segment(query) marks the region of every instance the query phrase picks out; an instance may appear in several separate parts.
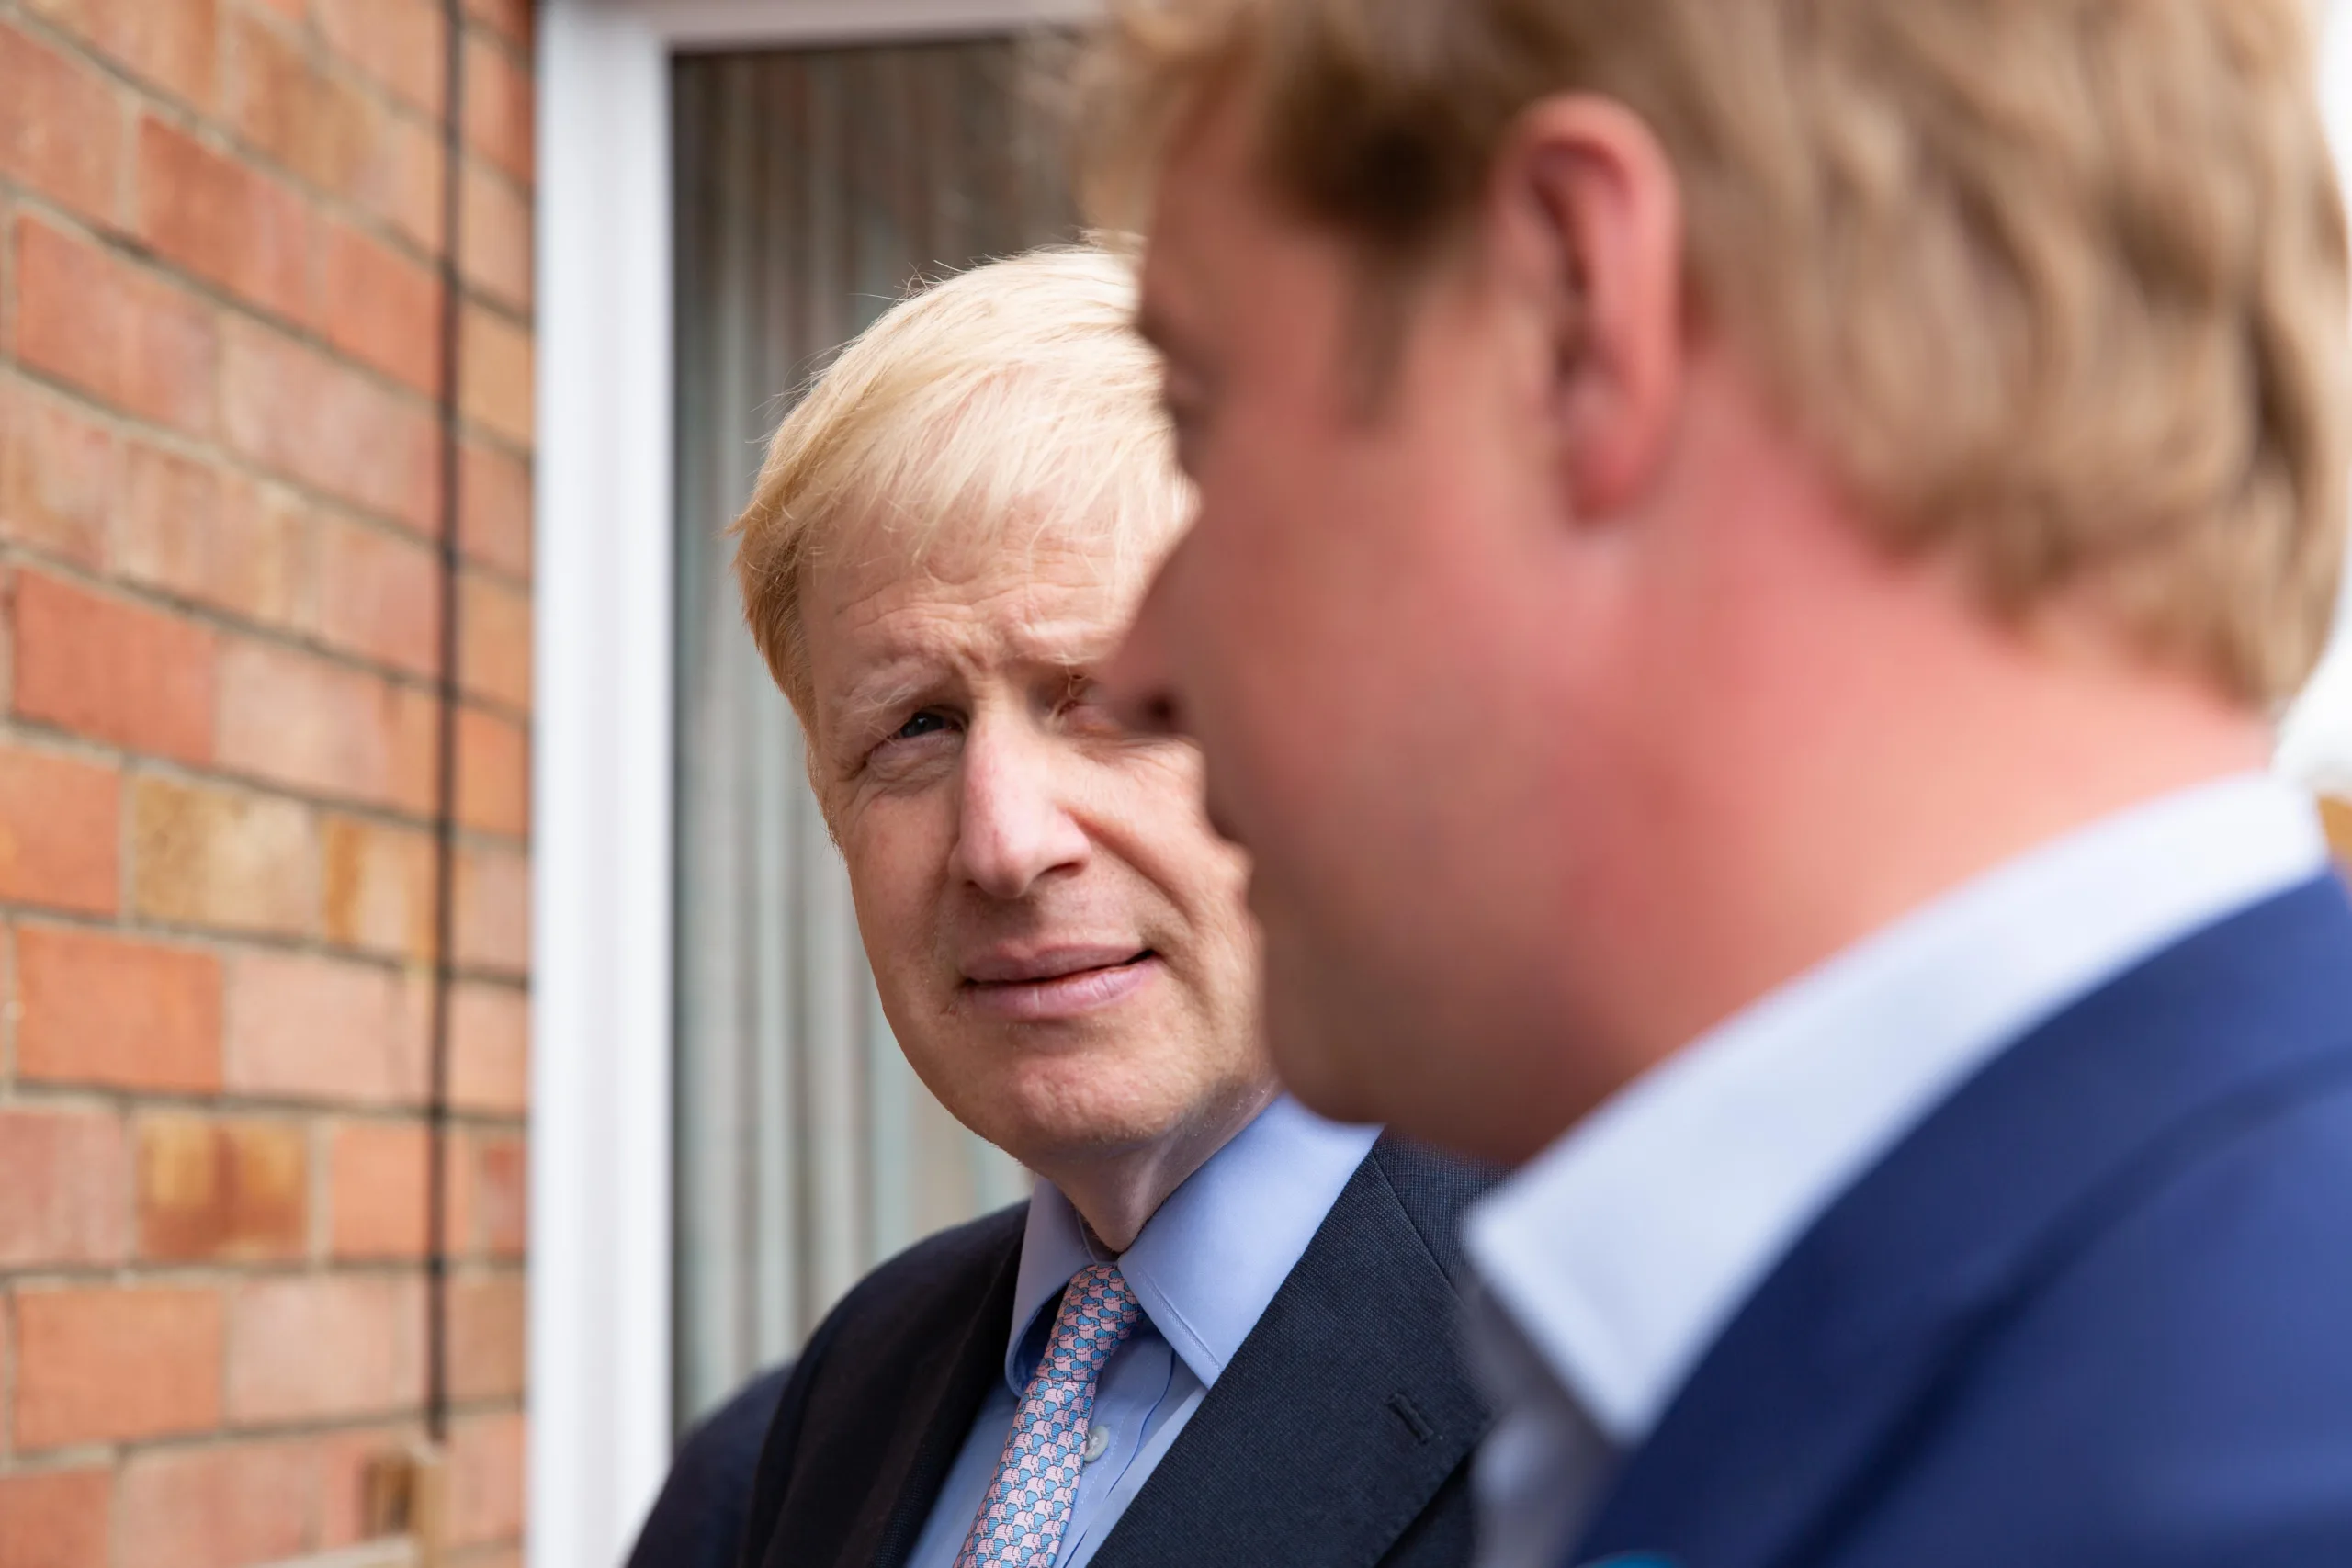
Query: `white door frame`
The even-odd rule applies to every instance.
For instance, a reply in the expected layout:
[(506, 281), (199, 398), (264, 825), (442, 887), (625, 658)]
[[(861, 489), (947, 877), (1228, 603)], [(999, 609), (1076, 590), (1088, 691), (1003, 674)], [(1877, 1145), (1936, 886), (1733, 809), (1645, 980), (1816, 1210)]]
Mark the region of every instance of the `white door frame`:
[(1089, 15), (1095, 0), (545, 0), (537, 26), (537, 353), (534, 809), (528, 1553), (531, 1568), (601, 1568), (620, 1562), (671, 1461), (672, 1133), (673, 406), (670, 56), (678, 50), (978, 36)]

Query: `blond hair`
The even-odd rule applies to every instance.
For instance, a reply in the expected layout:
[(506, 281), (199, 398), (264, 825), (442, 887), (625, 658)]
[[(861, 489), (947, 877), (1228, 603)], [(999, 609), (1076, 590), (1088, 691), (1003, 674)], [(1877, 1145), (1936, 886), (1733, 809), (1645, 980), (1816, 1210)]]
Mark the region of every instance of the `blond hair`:
[(774, 434), (752, 499), (737, 522), (736, 573), (751, 630), (772, 673), (807, 726), (813, 720), (802, 598), (809, 567), (842, 539), (883, 528), (919, 567), (927, 542), (943, 527), (1001, 537), (1012, 528), (1098, 530), (1106, 573), (1180, 526), (1188, 503), (1160, 409), (1159, 364), (1133, 331), (1136, 291), (1132, 261), (1096, 245), (1053, 247), (980, 265), (912, 294), (868, 327), (816, 378)]
[(2019, 619), (2069, 590), (2095, 602), (2148, 658), (2202, 672), (2248, 705), (2276, 705), (2303, 681), (2324, 646), (2343, 548), (2346, 453), (2346, 237), (2320, 119), (2304, 0), (1117, 0), (1081, 84), (1091, 200), (1109, 220), (1140, 220), (1169, 146), (1196, 116), (1230, 102), (1249, 117), (1264, 187), (1300, 217), (1349, 237), (1378, 294), (1466, 231), (1498, 149), (1520, 114), (1551, 94), (1590, 93), (1620, 101), (1647, 123), (1676, 167), (1686, 213), (1688, 286), (1694, 308), (1740, 345), (1772, 395), (1903, 553), (1943, 552), (1963, 565), (1995, 611)]

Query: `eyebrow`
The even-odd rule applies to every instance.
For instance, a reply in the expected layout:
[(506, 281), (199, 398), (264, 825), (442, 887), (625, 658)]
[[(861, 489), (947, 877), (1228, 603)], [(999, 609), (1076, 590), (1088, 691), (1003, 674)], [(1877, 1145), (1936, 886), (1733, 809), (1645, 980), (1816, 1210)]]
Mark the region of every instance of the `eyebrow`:
[(858, 734), (894, 711), (938, 685), (940, 671), (934, 662), (899, 659), (856, 680), (830, 712), (835, 727), (846, 734)]
[[(899, 709), (953, 682), (952, 664), (930, 654), (908, 653), (878, 662), (854, 681), (827, 716), (846, 734), (858, 735)], [(1051, 623), (1043, 627), (1024, 626), (1012, 634), (1014, 657), (1021, 665), (1075, 673), (1093, 667), (1116, 649), (1122, 628)]]

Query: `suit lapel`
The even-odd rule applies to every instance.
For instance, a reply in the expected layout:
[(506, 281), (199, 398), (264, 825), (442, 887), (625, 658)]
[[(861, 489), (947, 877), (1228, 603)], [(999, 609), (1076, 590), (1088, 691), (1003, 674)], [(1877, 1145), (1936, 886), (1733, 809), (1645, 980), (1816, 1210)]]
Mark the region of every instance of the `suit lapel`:
[(2003, 1054), (1919, 1127), (1806, 1235), (1709, 1352), (1647, 1443), (1632, 1456), (1572, 1561), (1589, 1563), (1624, 1555), (1727, 1568), (1810, 1562), (1896, 1465), (1968, 1359), (2083, 1246), (2166, 1173), (2247, 1122), (2352, 1071), (2335, 976), (2352, 947), (2352, 913), (2337, 883), (2312, 884), (2207, 930), (2085, 1000)]
[(1385, 1139), (1358, 1168), (1267, 1311), (1092, 1560), (1094, 1568), (1191, 1568), (1204, 1562), (1260, 1562), (1318, 1568), (1365, 1568), (1380, 1560), (1466, 1457), (1490, 1419), (1456, 1355), (1458, 1298), (1389, 1174), (1418, 1157)]
[(876, 1568), (904, 1568), (992, 1382), (1001, 1379), (1020, 1252), (1018, 1234), (979, 1309), (959, 1335), (941, 1338), (909, 1377), (917, 1391), (876, 1461), (870, 1504), (840, 1561), (844, 1563), (871, 1563)]

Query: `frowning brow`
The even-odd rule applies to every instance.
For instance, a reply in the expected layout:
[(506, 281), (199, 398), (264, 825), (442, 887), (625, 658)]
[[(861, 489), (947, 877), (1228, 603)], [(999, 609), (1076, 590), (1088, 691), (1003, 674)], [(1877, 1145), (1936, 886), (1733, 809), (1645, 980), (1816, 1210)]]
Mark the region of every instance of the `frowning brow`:
[[(972, 685), (981, 663), (961, 649), (957, 653), (911, 652), (876, 660), (862, 671), (831, 706), (830, 716), (838, 733), (849, 738), (866, 735), (923, 701), (944, 699)], [(1121, 628), (1092, 622), (1026, 622), (994, 627), (986, 664), (1003, 670), (1078, 679), (1092, 669), (1114, 649)]]
[(832, 729), (844, 737), (859, 737), (919, 700), (937, 694), (947, 672), (934, 661), (909, 660), (872, 668), (854, 682), (831, 707)]

